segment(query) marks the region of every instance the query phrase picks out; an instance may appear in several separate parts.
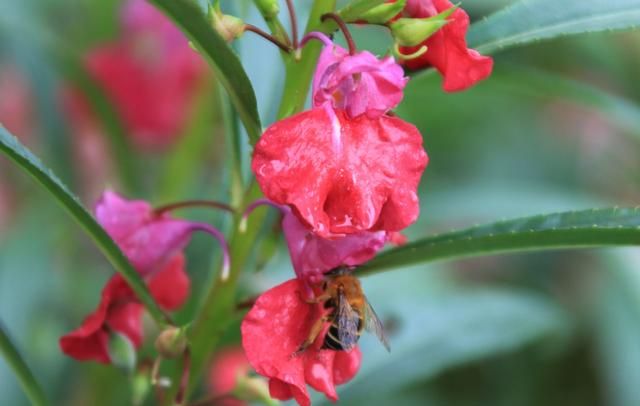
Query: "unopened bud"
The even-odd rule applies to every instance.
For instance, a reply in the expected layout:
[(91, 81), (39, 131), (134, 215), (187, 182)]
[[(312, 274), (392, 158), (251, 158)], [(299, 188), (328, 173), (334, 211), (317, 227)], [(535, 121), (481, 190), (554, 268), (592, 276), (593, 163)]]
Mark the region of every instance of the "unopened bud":
[(167, 328), (159, 334), (155, 342), (155, 347), (158, 353), (163, 357), (169, 359), (177, 358), (185, 352), (188, 342), (186, 335), (186, 328), (172, 327)]
[(130, 372), (134, 370), (137, 360), (136, 350), (130, 339), (126, 336), (112, 330), (109, 335), (109, 342), (108, 351), (111, 362), (113, 365), (128, 372)]
[(221, 13), (218, 6), (209, 8), (208, 17), (214, 29), (222, 36), (225, 41), (230, 42), (240, 37), (244, 33), (245, 27), (244, 21), (237, 17)]
[(399, 14), (404, 9), (407, 0), (399, 0), (393, 3), (385, 3), (372, 8), (356, 17), (356, 21), (361, 21), (372, 24), (384, 24)]
[(427, 18), (401, 18), (390, 24), (390, 28), (397, 44), (410, 47), (419, 45), (444, 26), (450, 21), (446, 19), (457, 9), (457, 5), (435, 16)]
[(238, 377), (236, 386), (231, 394), (237, 398), (249, 402), (253, 402), (257, 401), (269, 406), (276, 406), (280, 404), (277, 400), (272, 399), (270, 395), (267, 381), (261, 377), (248, 376), (244, 375)]
[(280, 8), (278, 0), (255, 0), (255, 3), (261, 13), (265, 19), (269, 19), (275, 17), (279, 12)]

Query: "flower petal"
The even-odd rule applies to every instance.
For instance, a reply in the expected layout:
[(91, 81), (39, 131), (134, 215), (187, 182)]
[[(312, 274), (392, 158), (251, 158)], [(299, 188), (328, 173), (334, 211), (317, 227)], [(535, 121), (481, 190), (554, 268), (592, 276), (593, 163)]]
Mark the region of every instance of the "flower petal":
[[(348, 119), (343, 111), (337, 110), (333, 118), (325, 109), (316, 108), (277, 122), (267, 129), (257, 144), (252, 163), (252, 168), (264, 194), (276, 203), (290, 205), (301, 221), (321, 237), (331, 238), (364, 231), (398, 231), (408, 226), (418, 217), (419, 209), (416, 191), (422, 173), (427, 164), (428, 158), (422, 147), (422, 137), (414, 126), (397, 118), (384, 116), (377, 119), (361, 116), (356, 119)], [(337, 125), (338, 139), (334, 136)]]
[(176, 255), (167, 263), (163, 269), (156, 274), (149, 280), (148, 285), (150, 292), (158, 304), (163, 308), (170, 311), (176, 310), (181, 307), (189, 296), (190, 288), (190, 279), (185, 270), (185, 257), (182, 253)]

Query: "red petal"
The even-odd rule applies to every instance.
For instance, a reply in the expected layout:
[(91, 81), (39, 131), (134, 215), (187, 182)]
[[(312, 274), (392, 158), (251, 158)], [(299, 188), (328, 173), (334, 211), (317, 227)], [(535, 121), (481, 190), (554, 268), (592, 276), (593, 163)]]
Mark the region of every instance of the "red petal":
[[(443, 87), (445, 91), (451, 92), (464, 90), (472, 86), (479, 81), (487, 78), (492, 72), (493, 62), (492, 58), (480, 55), (477, 51), (467, 48), (466, 37), (469, 24), (469, 17), (463, 9), (459, 8), (449, 17), (449, 23), (419, 46), (415, 47), (401, 48), (401, 53), (410, 54), (418, 50), (422, 45), (426, 45), (428, 49), (422, 56), (403, 62), (410, 69), (419, 69), (430, 66), (435, 67), (444, 77)], [(438, 14), (454, 6), (449, 0), (430, 0), (425, 3), (433, 3)], [(436, 14), (427, 12), (431, 7), (416, 8), (407, 11), (415, 10), (416, 14), (411, 17), (429, 17)]]
[(108, 349), (109, 335), (106, 328), (108, 322), (115, 321), (115, 325), (110, 327), (125, 335), (135, 343), (140, 344), (139, 331), (130, 321), (126, 309), (130, 309), (128, 305), (134, 297), (132, 292), (125, 282), (119, 275), (115, 275), (109, 281), (103, 290), (101, 296), (101, 300), (96, 310), (85, 318), (80, 327), (61, 338), (59, 343), (62, 351), (69, 356), (79, 360), (92, 360), (103, 363), (110, 363)]
[(243, 344), (248, 361), (259, 374), (270, 378), (269, 386), (271, 395), (278, 399), (284, 400), (294, 397), (300, 405), (310, 405), (310, 400), (306, 387), (307, 383), (333, 400), (337, 400), (335, 385), (351, 379), (359, 367), (360, 355), (359, 349), (346, 353), (316, 349), (322, 342), (322, 336), (301, 355), (293, 355), (307, 337), (312, 324), (321, 317), (325, 311), (321, 305), (310, 305), (301, 299), (302, 286), (298, 280), (294, 279), (277, 286), (262, 294), (244, 319), (241, 327)]
[(299, 114), (274, 124), (266, 130), (256, 147), (252, 164), (252, 168), (265, 195), (276, 203), (292, 205), (299, 218), (317, 234), (325, 238), (365, 231), (398, 231), (408, 226), (418, 217), (419, 209), (416, 190), (428, 159), (422, 147), (422, 137), (414, 126), (397, 118), (385, 116), (373, 120), (364, 116), (349, 120), (343, 112), (317, 108)]
[(183, 254), (177, 254), (165, 266), (165, 267), (150, 279), (148, 284), (150, 292), (160, 306), (167, 310), (176, 310), (181, 307), (188, 297), (190, 290), (190, 280), (185, 270), (185, 259)]

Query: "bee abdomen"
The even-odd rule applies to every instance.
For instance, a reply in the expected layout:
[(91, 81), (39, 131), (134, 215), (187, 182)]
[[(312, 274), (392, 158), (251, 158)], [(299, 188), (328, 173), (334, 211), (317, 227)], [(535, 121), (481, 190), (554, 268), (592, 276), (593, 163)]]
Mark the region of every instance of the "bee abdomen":
[(330, 317), (331, 321), (331, 324), (325, 336), (323, 344), (321, 349), (328, 349), (338, 351), (346, 351), (352, 349), (356, 345), (358, 340), (359, 340), (360, 334), (359, 334), (362, 329), (363, 323), (362, 317), (359, 317), (357, 324), (357, 329), (358, 333), (355, 337), (354, 341), (350, 343), (344, 343), (338, 338), (340, 337), (339, 326), (337, 325), (337, 321), (334, 317)]

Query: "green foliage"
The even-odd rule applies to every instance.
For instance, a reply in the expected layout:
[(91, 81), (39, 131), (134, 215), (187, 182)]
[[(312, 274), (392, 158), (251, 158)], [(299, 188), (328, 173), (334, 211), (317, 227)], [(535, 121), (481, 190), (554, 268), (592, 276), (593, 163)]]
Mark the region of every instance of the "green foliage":
[(20, 169), (32, 176), (40, 185), (46, 189), (57, 202), (61, 205), (92, 239), (106, 257), (127, 282), (139, 299), (158, 323), (164, 323), (164, 315), (153, 299), (144, 283), (122, 252), (105, 231), (79, 201), (53, 173), (44, 166), (42, 162), (5, 129), (0, 126), (0, 150), (16, 163)]
[(228, 92), (234, 106), (238, 112), (253, 145), (260, 136), (262, 131), (258, 113), (256, 98), (251, 84), (237, 56), (229, 47), (224, 40), (210, 25), (203, 14), (194, 4), (187, 0), (150, 0), (156, 5), (181, 27), (206, 60), (210, 63), (218, 79)]
[(548, 0), (520, 0), (514, 4), (473, 25), (468, 35), (468, 40), (471, 46), (483, 53), (491, 53), (511, 47), (525, 45), (532, 42), (551, 39), (562, 36), (602, 31), (627, 30), (640, 26), (640, 0), (568, 0), (564, 1)]
[(599, 209), (543, 215), (499, 222), (463, 230), (443, 234), (418, 240), (380, 255), (359, 269), (360, 276), (393, 268), (446, 259), (450, 260), (467, 257), (509, 252), (624, 245), (640, 245), (640, 209)]

